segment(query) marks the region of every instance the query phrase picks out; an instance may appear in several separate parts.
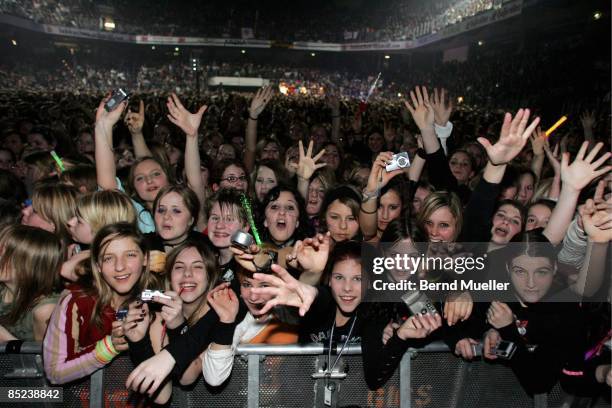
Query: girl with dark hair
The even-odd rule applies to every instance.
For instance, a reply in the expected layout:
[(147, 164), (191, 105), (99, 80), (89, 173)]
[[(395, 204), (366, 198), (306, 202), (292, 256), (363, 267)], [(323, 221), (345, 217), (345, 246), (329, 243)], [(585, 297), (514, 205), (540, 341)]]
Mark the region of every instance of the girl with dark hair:
[(307, 231), (309, 226), (303, 199), (301, 196), (294, 188), (286, 186), (277, 186), (268, 192), (262, 204), (263, 212), (260, 224), (265, 228), (264, 233), (264, 240), (269, 242), (278, 248), (283, 248), (292, 245), (296, 240), (304, 238), (311, 235), (311, 231)]
[(340, 242), (350, 240), (360, 240), (361, 236), (359, 224), (359, 216), (361, 197), (354, 187), (346, 185), (342, 185), (328, 191), (321, 206), (320, 219), (320, 230), (323, 232), (329, 231), (334, 242)]
[[(213, 289), (219, 278), (219, 271), (216, 258), (209, 246), (201, 241), (188, 240), (171, 250), (167, 258), (165, 273), (167, 291), (163, 293), (171, 299), (154, 296), (152, 300), (159, 308), (151, 309), (149, 304), (138, 300), (130, 303), (129, 310), (122, 327), (130, 345), (130, 354), (134, 363), (137, 364), (154, 355), (202, 318), (214, 308), (220, 312), (223, 321), (224, 317), (222, 308), (216, 308), (217, 304), (213, 299), (224, 294), (233, 310), (230, 314), (232, 323), (238, 310), (238, 301), (234, 292), (225, 285)], [(181, 385), (189, 385), (197, 380), (202, 369), (202, 362), (200, 358), (195, 358), (180, 378)], [(155, 397), (155, 403), (166, 403), (172, 394), (172, 382), (168, 381)]]
[[(259, 273), (254, 275), (254, 279), (267, 284), (271, 287), (252, 289), (255, 293), (273, 295), (261, 312), (269, 310), (275, 305), (287, 305), (297, 307), (302, 318), (300, 323), (300, 342), (321, 342), (329, 345), (330, 350), (335, 342), (341, 349), (339, 356), (346, 345), (357, 342), (362, 342), (365, 378), (369, 388), (377, 389), (388, 380), (399, 363), (400, 358), (410, 346), (419, 346), (413, 340), (427, 337), (441, 326), (441, 316), (419, 315), (409, 317), (393, 331), (389, 338), (383, 338), (383, 330), (389, 319), (379, 316), (380, 310), (386, 310), (386, 305), (363, 303), (364, 289), (368, 287), (370, 278), (362, 273), (361, 256), (361, 244), (356, 241), (344, 241), (336, 244), (326, 265), (326, 274), (327, 284), (314, 287), (296, 280), (286, 270), (276, 265), (272, 267), (277, 277)], [(327, 368), (331, 373), (335, 364), (329, 360)]]
[(560, 288), (557, 278), (557, 251), (540, 231), (531, 231), (517, 236), (504, 250), (504, 268), (510, 283), (510, 292), (506, 294), (509, 300), (505, 302), (494, 300), (489, 304), (481, 304), (467, 321), (455, 326), (457, 343), (449, 342), (457, 354), (467, 359), (473, 358), (472, 347), (484, 333), (483, 355), (487, 359), (499, 359), (496, 349), (502, 340), (513, 344), (516, 351), (503, 362), (513, 370), (524, 389), (530, 394), (547, 393), (558, 380), (572, 391), (583, 379), (584, 353), (586, 349), (586, 329), (578, 302), (556, 302), (555, 288)]

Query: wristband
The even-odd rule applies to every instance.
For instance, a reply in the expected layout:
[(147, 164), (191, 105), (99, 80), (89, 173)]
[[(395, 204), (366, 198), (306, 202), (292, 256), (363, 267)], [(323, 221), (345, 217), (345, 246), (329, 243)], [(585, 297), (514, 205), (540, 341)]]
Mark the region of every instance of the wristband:
[(95, 356), (98, 361), (103, 364), (107, 364), (111, 361), (119, 354), (114, 347), (112, 343), (112, 339), (110, 335), (107, 335), (96, 343), (95, 352)]
[(362, 193), (362, 203), (364, 203), (370, 200), (378, 197), (380, 193), (380, 189), (377, 188), (377, 189), (372, 192), (367, 192), (365, 189)]
[(364, 210), (363, 207), (360, 206), (360, 211), (364, 213), (364, 214), (371, 215), (377, 213), (377, 209), (375, 209), (375, 210), (371, 212), (367, 211)]
[(253, 118), (253, 117), (249, 115), (249, 119), (253, 120), (254, 121), (258, 121), (258, 119), (257, 118)]

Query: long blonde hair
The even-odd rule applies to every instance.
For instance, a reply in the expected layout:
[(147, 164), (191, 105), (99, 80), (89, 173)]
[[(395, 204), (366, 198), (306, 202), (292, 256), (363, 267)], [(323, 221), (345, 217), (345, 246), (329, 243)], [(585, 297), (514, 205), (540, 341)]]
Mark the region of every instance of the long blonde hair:
[(84, 220), (90, 227), (94, 236), (100, 229), (109, 224), (125, 222), (136, 225), (136, 211), (129, 197), (124, 193), (114, 190), (103, 190), (90, 193), (80, 197), (77, 202), (76, 215)]
[(73, 218), (76, 212), (76, 204), (78, 195), (78, 191), (75, 187), (63, 184), (57, 184), (43, 183), (37, 185), (34, 189), (32, 195), (32, 204), (33, 210), (41, 216), (45, 220), (54, 225), (56, 235), (58, 235), (63, 242), (67, 242), (70, 238), (70, 234), (68, 230), (68, 221)]
[(113, 290), (110, 286), (104, 279), (101, 272), (101, 261), (109, 245), (113, 240), (127, 238), (132, 239), (139, 247), (147, 261), (137, 282), (131, 290), (131, 297), (135, 298), (137, 293), (148, 287), (150, 282), (149, 263), (149, 252), (143, 236), (133, 224), (123, 222), (104, 226), (96, 235), (91, 246), (91, 253), (90, 258), (92, 274), (92, 285), (89, 289), (90, 294), (96, 296), (96, 303), (92, 315), (92, 320), (98, 327), (102, 327), (102, 316), (104, 308), (111, 304), (113, 294)]

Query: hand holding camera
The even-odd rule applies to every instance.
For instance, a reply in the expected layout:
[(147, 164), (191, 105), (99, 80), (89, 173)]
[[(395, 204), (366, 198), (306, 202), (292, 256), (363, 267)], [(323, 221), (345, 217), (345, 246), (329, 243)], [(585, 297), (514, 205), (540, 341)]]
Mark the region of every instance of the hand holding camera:
[(120, 89), (115, 91), (110, 95), (109, 95), (102, 100), (99, 105), (96, 112), (96, 126), (102, 126), (109, 131), (111, 130), (114, 125), (118, 122), (127, 105), (127, 93)]
[[(126, 337), (132, 342), (137, 342), (143, 339), (147, 334), (150, 321), (149, 305), (139, 300), (137, 300), (130, 303), (124, 318), (120, 320)], [(125, 313), (121, 310), (116, 313), (117, 318)]]
[(234, 253), (234, 257), (239, 264), (246, 269), (252, 272), (261, 272), (269, 270), (272, 264), (276, 262), (277, 252), (268, 248), (261, 248), (255, 244), (254, 238), (249, 234), (242, 231), (236, 231), (231, 238), (232, 245), (230, 249)]

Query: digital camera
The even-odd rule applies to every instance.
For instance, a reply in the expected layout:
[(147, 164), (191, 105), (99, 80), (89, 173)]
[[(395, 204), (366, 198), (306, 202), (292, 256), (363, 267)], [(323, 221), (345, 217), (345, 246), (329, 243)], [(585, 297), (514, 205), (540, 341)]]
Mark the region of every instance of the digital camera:
[(387, 173), (395, 170), (400, 169), (406, 168), (410, 166), (410, 161), (409, 156), (407, 152), (400, 152), (402, 153), (397, 153), (393, 155), (391, 160), (387, 162), (386, 169)]
[(140, 299), (144, 302), (148, 302), (152, 300), (153, 296), (157, 296), (161, 298), (170, 299), (171, 299), (171, 297), (167, 295), (165, 295), (162, 291), (156, 290), (145, 289), (141, 294), (141, 295)]
[(110, 98), (106, 103), (105, 106), (105, 110), (109, 112), (110, 112), (117, 108), (121, 103), (122, 102), (128, 98), (128, 93), (123, 90), (122, 88), (118, 88), (117, 90), (113, 91), (113, 92)]
[(231, 244), (243, 250), (248, 250), (249, 247), (254, 244), (254, 240), (251, 235), (242, 231), (238, 230), (231, 237)]
[(439, 313), (427, 295), (419, 291), (412, 291), (414, 292), (409, 292), (401, 296), (402, 301), (405, 303), (413, 315), (417, 315), (419, 314), (424, 315), (429, 314), (433, 316)]

